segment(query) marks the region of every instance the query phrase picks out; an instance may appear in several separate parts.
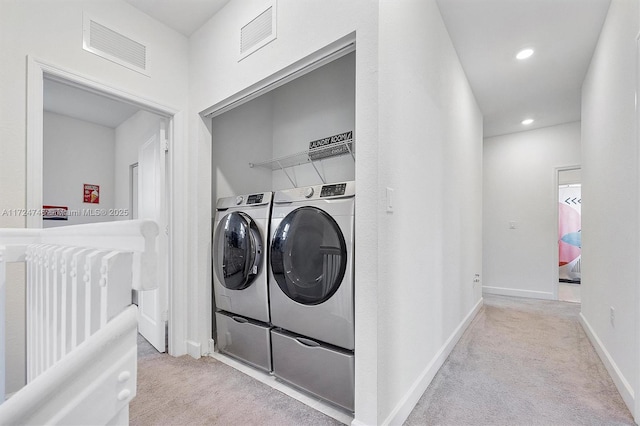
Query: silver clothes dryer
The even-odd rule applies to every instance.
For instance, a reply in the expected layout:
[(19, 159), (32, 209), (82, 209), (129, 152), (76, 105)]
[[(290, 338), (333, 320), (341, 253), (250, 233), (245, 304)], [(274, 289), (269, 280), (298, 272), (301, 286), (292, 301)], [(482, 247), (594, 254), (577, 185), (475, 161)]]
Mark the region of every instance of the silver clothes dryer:
[(346, 182), (337, 184), (323, 185), (275, 192), (271, 223), (272, 235), (270, 246), (270, 297), (272, 325), (349, 350), (354, 348), (353, 252), (354, 240), (355, 182)]
[(276, 328), (271, 330), (273, 364), (273, 374), (278, 378), (350, 411), (354, 410), (354, 276), (353, 263), (354, 239), (355, 182), (346, 182), (275, 192), (272, 212), (270, 252), (270, 302), (272, 323)]

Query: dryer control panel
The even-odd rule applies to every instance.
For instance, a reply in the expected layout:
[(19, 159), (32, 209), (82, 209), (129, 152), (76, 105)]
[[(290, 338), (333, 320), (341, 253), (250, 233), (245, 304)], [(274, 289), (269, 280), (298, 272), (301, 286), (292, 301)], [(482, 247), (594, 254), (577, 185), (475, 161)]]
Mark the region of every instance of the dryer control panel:
[(298, 188), (294, 188), (276, 191), (273, 196), (273, 202), (276, 204), (281, 204), (297, 202), (310, 202), (316, 200), (322, 200), (354, 197), (355, 193), (355, 181), (347, 181), (336, 183), (310, 186)]
[(248, 205), (253, 204), (257, 204), (262, 203), (263, 198), (264, 194), (254, 194), (248, 196), (246, 204)]
[(346, 190), (346, 183), (327, 185), (322, 186), (320, 197), (324, 197), (339, 196), (344, 195)]

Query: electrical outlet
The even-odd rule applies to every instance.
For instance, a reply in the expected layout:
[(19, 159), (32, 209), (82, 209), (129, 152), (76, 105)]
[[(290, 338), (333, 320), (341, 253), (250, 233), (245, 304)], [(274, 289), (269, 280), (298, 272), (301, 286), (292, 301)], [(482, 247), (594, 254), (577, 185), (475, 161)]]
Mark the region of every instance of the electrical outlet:
[(479, 283), (480, 281), (480, 274), (475, 274), (474, 276), (473, 283)]
[(614, 307), (611, 306), (610, 309), (610, 321), (612, 326), (615, 326), (615, 311)]

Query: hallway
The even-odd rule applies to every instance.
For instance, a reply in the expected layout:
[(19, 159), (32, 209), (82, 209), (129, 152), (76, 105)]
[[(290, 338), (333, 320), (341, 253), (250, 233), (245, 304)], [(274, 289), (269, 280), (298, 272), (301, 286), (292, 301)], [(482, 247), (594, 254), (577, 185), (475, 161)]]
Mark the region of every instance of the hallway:
[(484, 306), (454, 349), (407, 420), (405, 425), (522, 425), (631, 425), (635, 424), (613, 382), (589, 341), (579, 322), (580, 305), (565, 302), (484, 295)]
[[(632, 417), (579, 323), (580, 304), (487, 295), (484, 299), (484, 305), (406, 421), (405, 425), (517, 425), (522, 424), (555, 425), (634, 425)], [(131, 404), (131, 424), (140, 425), (183, 424), (292, 425), (337, 424), (334, 420), (212, 358), (194, 360), (187, 356), (176, 358), (146, 350), (143, 341), (139, 341), (139, 372), (138, 395)]]

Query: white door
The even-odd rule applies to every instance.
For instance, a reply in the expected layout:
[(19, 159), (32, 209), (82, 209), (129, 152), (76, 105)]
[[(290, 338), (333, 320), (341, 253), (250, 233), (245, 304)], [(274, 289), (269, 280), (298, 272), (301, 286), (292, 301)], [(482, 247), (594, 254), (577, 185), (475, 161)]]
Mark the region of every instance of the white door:
[(160, 128), (153, 136), (140, 147), (138, 155), (138, 197), (137, 214), (139, 219), (152, 219), (157, 222), (160, 230), (158, 241), (158, 267), (160, 268), (158, 289), (138, 292), (139, 319), (138, 324), (140, 334), (154, 346), (159, 352), (165, 352), (166, 344), (166, 324), (168, 300), (168, 257), (167, 212), (165, 166), (166, 155), (165, 151), (166, 139), (166, 121), (162, 119)]

